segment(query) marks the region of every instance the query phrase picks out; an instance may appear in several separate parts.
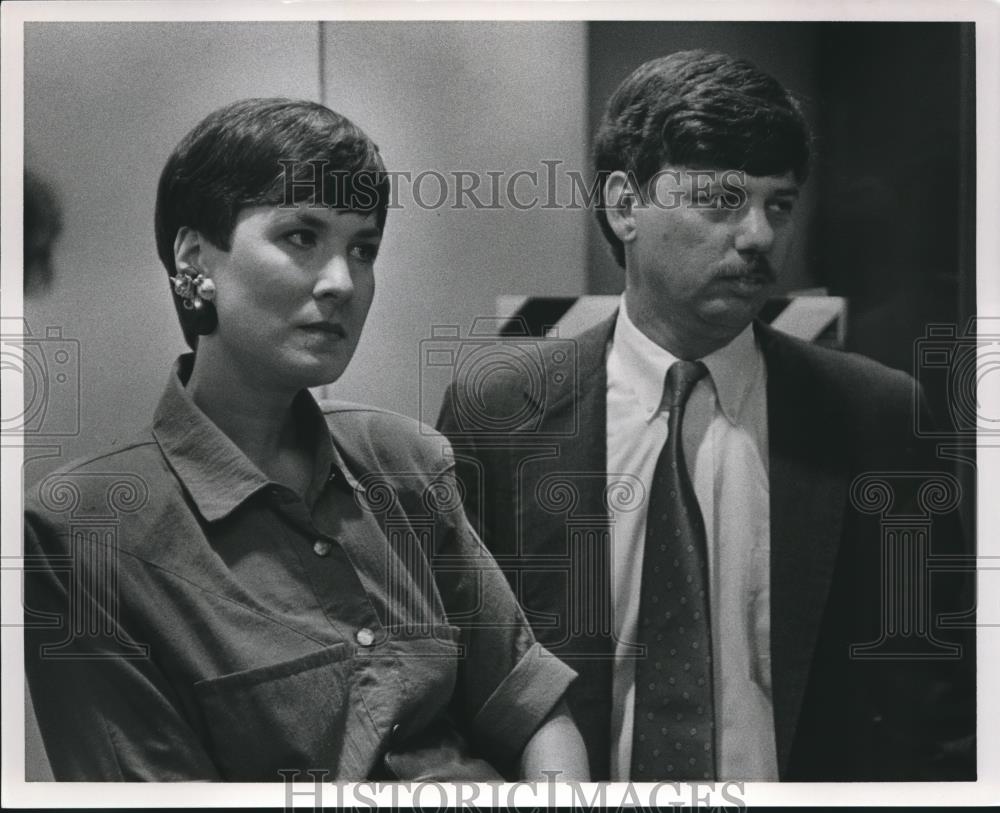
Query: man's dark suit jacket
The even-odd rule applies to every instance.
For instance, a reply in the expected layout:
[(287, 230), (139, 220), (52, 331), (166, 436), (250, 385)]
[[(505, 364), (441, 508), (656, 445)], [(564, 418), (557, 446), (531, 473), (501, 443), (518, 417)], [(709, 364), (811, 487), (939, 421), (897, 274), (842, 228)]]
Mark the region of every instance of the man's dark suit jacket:
[[(929, 574), (919, 553), (921, 529), (930, 536), (933, 556), (965, 553), (955, 511), (946, 512), (954, 482), (919, 444), (914, 432), (915, 381), (908, 376), (856, 355), (815, 347), (757, 324), (756, 334), (766, 362), (770, 472), (772, 693), (779, 774), (782, 780), (908, 780), (975, 779), (974, 636), (966, 630), (938, 627), (938, 614), (973, 610), (968, 574)], [(506, 355), (491, 372), (453, 383), (446, 395), (438, 427), (452, 440), (470, 518), (507, 575), (541, 642), (580, 673), (567, 698), (589, 750), (592, 779), (609, 778), (613, 640), (610, 618), (609, 509), (628, 509), (636, 479), (620, 472), (620, 488), (606, 489), (606, 348), (615, 323), (612, 318), (576, 338), (567, 362), (567, 340), (545, 340), (523, 348), (523, 364), (510, 364)], [(883, 532), (894, 520), (896, 536), (915, 563), (894, 589), (883, 589), (883, 574), (905, 569), (895, 547), (883, 549)], [(939, 656), (949, 643), (961, 645), (961, 657), (899, 658), (892, 653), (930, 650)], [(930, 475), (942, 488), (919, 487), (928, 480), (916, 472)], [(852, 656), (851, 645), (878, 644)], [(879, 504), (891, 492), (892, 505)]]

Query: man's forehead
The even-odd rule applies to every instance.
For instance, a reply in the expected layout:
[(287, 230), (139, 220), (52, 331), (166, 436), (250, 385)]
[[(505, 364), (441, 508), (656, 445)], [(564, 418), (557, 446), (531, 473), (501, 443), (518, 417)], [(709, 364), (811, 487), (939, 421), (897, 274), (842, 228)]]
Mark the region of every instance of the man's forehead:
[(745, 170), (729, 167), (713, 167), (665, 164), (660, 171), (661, 174), (685, 180), (697, 181), (703, 183), (724, 183), (728, 185), (740, 184), (745, 185), (768, 185), (787, 188), (791, 191), (797, 191), (801, 185), (796, 179), (793, 171), (789, 169), (781, 172), (760, 175), (751, 173)]

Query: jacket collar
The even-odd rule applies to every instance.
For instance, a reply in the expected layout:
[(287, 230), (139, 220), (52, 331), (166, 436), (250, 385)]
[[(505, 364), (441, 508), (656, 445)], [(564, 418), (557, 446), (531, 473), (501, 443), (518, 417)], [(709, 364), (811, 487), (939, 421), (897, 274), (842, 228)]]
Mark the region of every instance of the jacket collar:
[[(613, 334), (617, 310), (611, 316), (576, 337), (562, 340), (549, 339), (541, 340), (553, 344), (540, 346), (552, 350), (552, 355), (560, 349), (568, 349), (575, 361), (564, 376), (550, 375), (548, 384), (552, 387), (545, 397), (548, 415), (558, 415), (597, 386), (604, 398), (605, 364), (607, 348)], [(539, 403), (538, 393), (525, 386), (524, 396), (541, 408), (544, 404)]]

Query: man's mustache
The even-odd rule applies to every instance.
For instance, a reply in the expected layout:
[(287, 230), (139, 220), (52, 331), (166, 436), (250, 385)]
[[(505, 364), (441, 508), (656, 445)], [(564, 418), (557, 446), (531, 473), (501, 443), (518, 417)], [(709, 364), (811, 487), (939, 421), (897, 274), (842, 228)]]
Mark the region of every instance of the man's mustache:
[(762, 278), (765, 282), (772, 283), (776, 281), (776, 274), (773, 267), (767, 258), (763, 256), (757, 256), (750, 260), (740, 263), (727, 263), (719, 267), (718, 276), (724, 278), (735, 278), (749, 276)]

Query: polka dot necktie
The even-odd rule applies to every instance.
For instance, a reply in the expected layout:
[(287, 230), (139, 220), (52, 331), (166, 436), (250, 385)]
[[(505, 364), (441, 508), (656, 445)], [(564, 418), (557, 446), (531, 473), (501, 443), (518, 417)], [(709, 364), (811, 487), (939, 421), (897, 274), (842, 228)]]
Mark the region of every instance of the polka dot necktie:
[(684, 459), (681, 429), (686, 402), (697, 381), (708, 372), (701, 362), (677, 361), (667, 371), (664, 404), (669, 408), (668, 437), (655, 467), (649, 497), (639, 614), (639, 640), (646, 652), (636, 662), (635, 695), (631, 779), (635, 781), (715, 779), (714, 712), (709, 613), (707, 543), (703, 519)]

